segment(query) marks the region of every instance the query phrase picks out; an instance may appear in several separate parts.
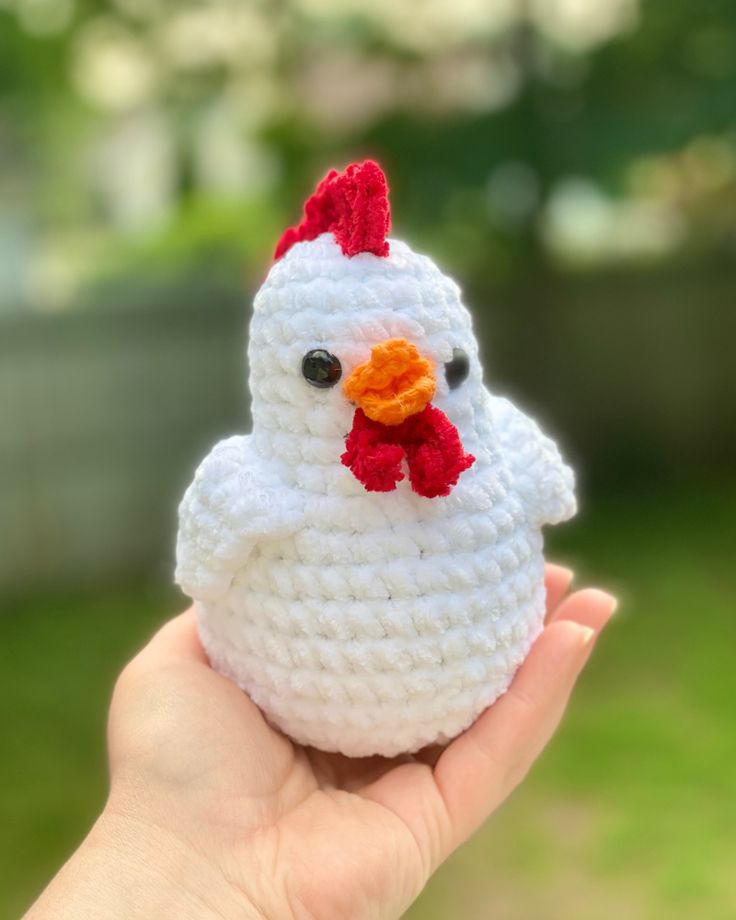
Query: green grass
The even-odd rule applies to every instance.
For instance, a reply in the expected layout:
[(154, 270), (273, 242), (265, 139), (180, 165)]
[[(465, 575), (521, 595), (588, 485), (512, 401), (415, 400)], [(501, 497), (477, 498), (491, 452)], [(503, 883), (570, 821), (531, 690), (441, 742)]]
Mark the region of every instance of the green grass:
[[(553, 555), (574, 563), (582, 578), (596, 579), (620, 594), (623, 603), (580, 685), (564, 725), (528, 780), (478, 836), (443, 867), (409, 915), (412, 920), (531, 920), (564, 920), (732, 918), (736, 913), (736, 667), (733, 662), (736, 645), (736, 490), (712, 488), (707, 491), (591, 503), (579, 521), (554, 533)], [(4, 727), (0, 776), (0, 918), (16, 918), (86, 830), (105, 797), (104, 718), (112, 682), (121, 665), (176, 603), (173, 593), (132, 588), (93, 596), (15, 603), (0, 616), (0, 719)]]

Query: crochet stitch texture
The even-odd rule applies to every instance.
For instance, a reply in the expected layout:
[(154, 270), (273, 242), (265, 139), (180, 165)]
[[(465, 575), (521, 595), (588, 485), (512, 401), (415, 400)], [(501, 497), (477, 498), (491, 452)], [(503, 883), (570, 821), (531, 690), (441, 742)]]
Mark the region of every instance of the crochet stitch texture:
[[(248, 351), (254, 432), (220, 442), (202, 463), (181, 503), (176, 580), (196, 602), (201, 639), (214, 667), (241, 685), (273, 724), (301, 743), (354, 756), (409, 752), (454, 738), (506, 689), (542, 627), (545, 603), (542, 525), (562, 522), (575, 512), (573, 475), (551, 440), (508, 400), (490, 395), (484, 386), (476, 339), (458, 287), (429, 260), (393, 238), (385, 256), (366, 251), (347, 256), (331, 231), (289, 244), (255, 298)], [(371, 491), (341, 460), (349, 435), (359, 441), (363, 423), (342, 386), (369, 359), (374, 347), (393, 339), (406, 340), (433, 365), (437, 385), (431, 401), (460, 466), (447, 493), (430, 498), (413, 490), (409, 475), (385, 482), (389, 491)], [(343, 377), (335, 387), (311, 387), (302, 374), (302, 357), (314, 348), (338, 357)], [(443, 370), (460, 348), (469, 358), (468, 379), (450, 389)], [(405, 470), (406, 458), (395, 453), (391, 462)], [(444, 454), (432, 459), (442, 467)]]

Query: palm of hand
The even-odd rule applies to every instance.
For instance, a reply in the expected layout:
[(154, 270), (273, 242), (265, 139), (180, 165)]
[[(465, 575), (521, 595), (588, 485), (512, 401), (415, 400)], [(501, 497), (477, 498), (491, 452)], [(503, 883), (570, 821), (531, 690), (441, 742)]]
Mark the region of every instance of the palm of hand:
[(354, 760), (297, 746), (267, 724), (256, 706), (235, 685), (210, 669), (198, 640), (191, 610), (167, 624), (125, 670), (117, 686), (110, 717), (111, 807), (158, 829), (168, 842), (195, 852), (256, 916), (340, 918), (398, 917), (416, 897), (438, 864), (486, 818), (520, 781), (556, 727), (574, 682), (615, 603), (608, 595), (590, 588), (563, 599), (572, 574), (551, 565), (547, 573), (548, 623), (507, 694), (447, 748), (391, 760), (378, 757)]

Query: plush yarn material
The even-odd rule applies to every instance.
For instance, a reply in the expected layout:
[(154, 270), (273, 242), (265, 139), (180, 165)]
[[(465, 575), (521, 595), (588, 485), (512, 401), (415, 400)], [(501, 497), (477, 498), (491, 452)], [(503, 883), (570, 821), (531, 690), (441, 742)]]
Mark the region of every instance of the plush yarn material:
[(390, 229), (390, 212), (387, 183), (383, 172), (375, 161), (367, 160), (360, 164), (352, 164), (342, 174), (332, 169), (318, 186), (316, 192), (305, 203), (303, 221), (285, 231), (276, 247), (274, 258), (278, 261), (296, 242), (314, 239), (323, 232), (330, 231), (346, 256), (353, 256), (362, 252), (369, 252), (382, 257), (388, 254), (387, 235)]
[(386, 425), (398, 425), (410, 416), (424, 409), (434, 395), (436, 384), (431, 361), (421, 355), (416, 347), (404, 339), (391, 339), (373, 347), (370, 360), (356, 367), (343, 386), (343, 390), (348, 399), (359, 404), (368, 418)]
[(406, 460), (411, 488), (426, 499), (449, 495), (452, 487), (456, 485), (460, 474), (475, 462), (475, 457), (465, 453), (457, 430), (444, 413), (429, 404), (423, 410), (409, 417), (399, 425), (385, 425), (369, 419), (361, 408), (356, 411), (352, 428), (346, 440), (346, 450), (341, 459), (368, 491), (392, 491), (403, 478), (402, 461)]
[[(428, 259), (393, 239), (387, 255), (362, 252), (349, 257), (332, 231), (294, 243), (273, 266), (255, 301), (248, 342), (253, 433), (220, 442), (202, 463), (181, 503), (176, 577), (183, 590), (196, 601), (201, 639), (213, 666), (239, 684), (277, 727), (300, 743), (353, 756), (409, 752), (456, 737), (505, 691), (542, 627), (545, 604), (542, 526), (567, 520), (575, 511), (573, 475), (551, 440), (513, 404), (486, 391), (471, 321), (457, 286)], [(371, 419), (345, 395), (341, 384), (373, 358), (375, 348), (394, 339), (407, 341), (435, 369), (432, 401), (392, 427)], [(311, 386), (301, 374), (304, 354), (322, 348), (340, 360), (343, 379), (330, 389)], [(460, 350), (466, 354), (471, 368), (463, 383), (450, 390), (443, 369)]]

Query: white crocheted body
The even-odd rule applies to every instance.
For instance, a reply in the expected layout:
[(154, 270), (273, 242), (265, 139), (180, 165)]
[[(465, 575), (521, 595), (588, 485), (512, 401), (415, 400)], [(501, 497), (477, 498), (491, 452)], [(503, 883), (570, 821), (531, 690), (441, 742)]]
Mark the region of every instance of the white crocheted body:
[(503, 692), (541, 627), (544, 605), (542, 542), (540, 533), (526, 525), (519, 501), (500, 490), (487, 464), (475, 464), (447, 499), (429, 501), (400, 486), (396, 493), (342, 497), (308, 496), (301, 529), (293, 537), (258, 544), (222, 599), (199, 606), (201, 636), (213, 664), (243, 687), (276, 725), (299, 742), (355, 756), (377, 753), (391, 755), (454, 737)]
[[(328, 233), (313, 241), (297, 244), (274, 267), (256, 299), (249, 346), (254, 434), (220, 443), (202, 464), (180, 507), (177, 580), (197, 603), (201, 636), (213, 665), (244, 688), (274, 724), (299, 742), (353, 756), (411, 751), (456, 736), (504, 691), (541, 628), (544, 608), (542, 525), (564, 520), (574, 512), (573, 478), (554, 445), (512, 404), (485, 391), (472, 326), (456, 286), (428, 260), (393, 240), (388, 259), (365, 254), (346, 259)], [(354, 409), (338, 388), (316, 391), (300, 374), (301, 356), (311, 348), (324, 347), (339, 356), (345, 374), (366, 357), (373, 345), (395, 335), (407, 337), (440, 368), (460, 346), (472, 359), (467, 382), (451, 392), (440, 376), (434, 402), (458, 429), (464, 448), (477, 457), (448, 497), (428, 499), (413, 493), (406, 479), (391, 493), (369, 493), (339, 461)]]

